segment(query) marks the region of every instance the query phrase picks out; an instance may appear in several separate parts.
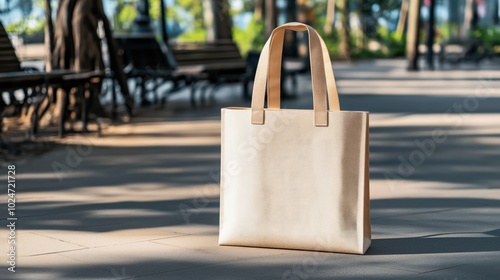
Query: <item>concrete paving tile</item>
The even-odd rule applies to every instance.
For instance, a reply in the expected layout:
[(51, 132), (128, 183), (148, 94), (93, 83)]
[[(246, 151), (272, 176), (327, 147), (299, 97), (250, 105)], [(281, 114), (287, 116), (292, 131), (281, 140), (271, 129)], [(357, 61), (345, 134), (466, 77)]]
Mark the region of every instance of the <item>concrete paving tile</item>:
[(210, 266), (201, 267), (139, 277), (138, 279), (221, 279), (223, 280), (228, 279), (389, 279), (393, 277), (405, 278), (416, 274), (411, 272), (391, 269), (374, 264), (354, 261), (357, 258), (361, 260), (364, 256), (348, 257), (338, 254), (306, 252), (299, 252), (297, 253), (274, 256), (268, 256), (242, 260)]
[[(69, 242), (64, 241), (56, 238), (52, 238), (18, 230), (16, 234), (17, 255), (21, 257), (29, 256), (33, 256), (47, 254), (51, 254), (59, 252), (69, 251), (83, 249), (86, 247), (80, 245)], [(1, 254), (2, 261), (5, 258), (4, 254)]]
[(182, 225), (178, 225), (168, 226), (168, 230), (171, 231), (178, 233), (184, 234), (195, 235), (200, 235), (204, 234), (211, 235), (218, 235), (219, 231), (219, 227), (218, 226), (202, 224), (184, 224)]
[(416, 279), (420, 280), (427, 279), (432, 280), (436, 279), (451, 280), (466, 280), (468, 279), (473, 280), (477, 279), (486, 280), (495, 280), (499, 279), (500, 272), (500, 268), (496, 265), (490, 263), (482, 264), (475, 262), (471, 264), (465, 264), (461, 266), (454, 267), (433, 271), (428, 272), (420, 274)]
[(102, 267), (111, 271), (114, 269), (125, 270), (128, 276), (139, 276), (200, 266), (230, 261), (230, 258), (207, 253), (199, 250), (190, 250), (167, 245), (149, 242), (136, 242), (89, 249), (83, 250), (79, 252), (71, 252), (61, 253), (63, 256), (77, 260), (89, 265)]
[(110, 280), (115, 279), (114, 274), (110, 271), (97, 266), (91, 266), (70, 258), (67, 258), (58, 254), (49, 254), (47, 255), (24, 257), (19, 258), (17, 265), (18, 270), (13, 274), (0, 273), (0, 279), (21, 280), (43, 280), (66, 279), (77, 279), (81, 280), (90, 279), (103, 279)]
[[(106, 137), (96, 138), (80, 135), (64, 138), (61, 148), (19, 164), (23, 188), (20, 194), (19, 264), (26, 273), (16, 274), (23, 279), (123, 279), (142, 275), (141, 279), (391, 279), (498, 279), (500, 254), (500, 191), (500, 177), (497, 171), (499, 151), (498, 103), (500, 92), (492, 90), (489, 99), (481, 100), (478, 109), (466, 114), (446, 114), (457, 104), (463, 104), (478, 87), (486, 83), (491, 88), (499, 88), (500, 81), (483, 81), (498, 74), (498, 67), (469, 70), (406, 72), (404, 60), (376, 60), (349, 64), (336, 63), (336, 73), (340, 87), (342, 110), (370, 110), (372, 222), (373, 245), (365, 256), (235, 247), (221, 247), (217, 245), (219, 204), (217, 188), (210, 188), (208, 206), (195, 209), (188, 222), (180, 213), (179, 204), (191, 206), (207, 184), (215, 185), (209, 173), (219, 171), (220, 139), (220, 107), (250, 105), (233, 93), (240, 88), (226, 87), (217, 94), (217, 105), (192, 110), (189, 105), (189, 89), (173, 97), (167, 110), (144, 110), (128, 124), (116, 125), (105, 131)], [(414, 140), (428, 138), (436, 128), (446, 130), (447, 138), (409, 177), (399, 180), (392, 189), (384, 175), (387, 171), (396, 172), (400, 163), (399, 156), (407, 157), (415, 148)], [(93, 151), (60, 181), (50, 165), (54, 162), (67, 162), (68, 149), (89, 141)], [(283, 107), (312, 109), (310, 79), (300, 75), (297, 99), (283, 100)], [(3, 228), (0, 232), (0, 248), (4, 248), (6, 241)], [(12, 279), (4, 274), (0, 272), (0, 279)]]
[(128, 243), (166, 238), (183, 235), (182, 234), (169, 231), (166, 227), (160, 228), (152, 228), (138, 229), (138, 228), (119, 230), (115, 230), (116, 226), (114, 225), (106, 225), (102, 226), (98, 226), (77, 230), (43, 230), (31, 231), (39, 235), (61, 240), (89, 248), (114, 245)]
[[(410, 215), (394, 216), (372, 220), (372, 229), (374, 234), (380, 238), (388, 238), (435, 235), (458, 233), (474, 233), (479, 234), (496, 229), (500, 228), (497, 218), (500, 214), (500, 207), (484, 206), (479, 205), (467, 208), (439, 211), (432, 211)], [(474, 205), (467, 199), (458, 198), (455, 200), (462, 201), (466, 205)]]
[(218, 246), (218, 235), (184, 235), (184, 236), (162, 239), (153, 240), (152, 243), (164, 244), (186, 249), (197, 250), (212, 254), (229, 257), (235, 259), (251, 258), (272, 255), (288, 254), (292, 252), (291, 250), (270, 249), (264, 248), (241, 247), (233, 246)]

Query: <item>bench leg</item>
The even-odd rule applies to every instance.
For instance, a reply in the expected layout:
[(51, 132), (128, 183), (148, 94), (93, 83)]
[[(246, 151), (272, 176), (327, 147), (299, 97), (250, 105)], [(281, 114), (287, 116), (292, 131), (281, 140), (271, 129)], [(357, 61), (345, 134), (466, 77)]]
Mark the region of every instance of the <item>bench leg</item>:
[(210, 104), (214, 104), (215, 100), (215, 92), (224, 84), (223, 80), (222, 82), (217, 82), (208, 93), (208, 98), (210, 102)]
[(197, 82), (193, 82), (191, 85), (191, 90), (190, 97), (191, 105), (194, 109), (196, 106), (196, 95), (195, 97), (197, 88)]
[(41, 101), (40, 103), (36, 103), (34, 106), (33, 111), (31, 118), (30, 137), (30, 138), (34, 139), (38, 131), (38, 126), (39, 116), (38, 112), (41, 104)]
[[(48, 97), (46, 93), (47, 93), (49, 87), (48, 88), (48, 85), (45, 86), (46, 92), (44, 93), (42, 88), (40, 88), (36, 91), (34, 91), (32, 96), (34, 101), (33, 106), (33, 111), (31, 117), (30, 137), (33, 139), (35, 138), (38, 131), (38, 124), (39, 120), (43, 115), (47, 109), (48, 108), (45, 108), (41, 109), (43, 104), (46, 103), (48, 104)], [(43, 98), (39, 101), (37, 100), (35, 95), (38, 95), (36, 94), (40, 94)], [(26, 111), (29, 112), (29, 110)]]
[(82, 129), (83, 133), (88, 131), (87, 126), (88, 126), (89, 114), (91, 102), (91, 100), (93, 96), (91, 92), (92, 91), (89, 86), (89, 84), (86, 84), (85, 87), (80, 88), (81, 92), (82, 102)]
[(297, 75), (295, 72), (292, 76), (292, 80), (293, 94), (295, 97), (297, 94), (297, 90), (298, 86)]
[(251, 97), (249, 90), (249, 84), (250, 84), (252, 80), (248, 77), (247, 76), (242, 79), (242, 89), (243, 99), (247, 100), (252, 98)]
[(61, 101), (60, 111), (59, 130), (59, 136), (60, 138), (64, 137), (65, 131), (65, 124), (67, 107), (68, 103), (68, 99), (67, 95), (70, 90), (70, 88), (62, 88), (61, 91), (61, 98), (60, 103)]
[(147, 100), (147, 96), (146, 81), (146, 77), (142, 77), (141, 80), (140, 86), (141, 92), (140, 99), (141, 97), (141, 107), (146, 107), (152, 104), (151, 103), (151, 102)]
[(111, 85), (112, 97), (112, 104), (111, 115), (112, 119), (116, 119), (117, 117), (117, 102), (116, 87), (116, 83), (115, 79), (112, 78), (111, 80), (112, 86)]

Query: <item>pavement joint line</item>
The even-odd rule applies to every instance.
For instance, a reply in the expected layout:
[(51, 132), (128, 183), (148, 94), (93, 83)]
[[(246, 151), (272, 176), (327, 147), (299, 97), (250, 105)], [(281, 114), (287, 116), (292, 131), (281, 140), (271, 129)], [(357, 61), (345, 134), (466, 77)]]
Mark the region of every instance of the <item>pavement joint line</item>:
[(438, 271), (445, 270), (449, 269), (463, 266), (467, 266), (467, 264), (462, 264), (458, 265), (442, 268), (437, 269), (423, 272), (419, 274), (425, 274), (434, 272)]
[(175, 235), (166, 237), (155, 238), (146, 240), (147, 241), (153, 242), (157, 240), (161, 240), (170, 239), (181, 237), (193, 235), (194, 234), (185, 234), (174, 232), (179, 235)]
[[(156, 242), (152, 241), (148, 241), (148, 242), (166, 246), (171, 247), (187, 250), (194, 251), (199, 251), (205, 253), (216, 255), (222, 255), (222, 254), (210, 252), (203, 248), (201, 249), (182, 247), (177, 245), (161, 243)], [(282, 249), (282, 251), (285, 250), (285, 252), (282, 252), (278, 253), (278, 252), (270, 254), (265, 256), (273, 256), (291, 254), (297, 252), (317, 252), (315, 251), (309, 251), (295, 250), (291, 249), (291, 250)], [(265, 249), (269, 250), (270, 248), (249, 247), (227, 246), (223, 246), (217, 245), (216, 249), (217, 248), (228, 248), (234, 247), (232, 248), (257, 249), (255, 250), (261, 249)], [(235, 258), (234, 261), (238, 261), (242, 260), (258, 258), (263, 257), (264, 256), (259, 256), (260, 257), (240, 258)], [(318, 251), (318, 252), (322, 253), (326, 253), (324, 252)]]
[[(120, 245), (125, 245), (137, 243), (147, 242), (151, 242), (150, 238), (145, 240), (140, 240), (128, 242), (120, 243), (107, 244), (105, 245), (90, 247), (86, 247), (89, 249), (103, 248), (108, 247)], [(153, 240), (164, 239), (168, 239), (166, 238), (160, 238), (156, 239), (151, 239)], [(180, 236), (174, 236), (171, 238), (178, 237), (182, 237)], [(160, 243), (152, 242), (156, 244), (162, 244)]]
[(80, 248), (67, 250), (52, 252), (36, 254), (31, 255), (27, 255), (27, 257), (33, 257), (37, 256), (50, 255), (63, 253), (75, 251), (87, 250), (91, 248), (86, 247), (84, 248)]
[(84, 248), (82, 249), (88, 248), (90, 248), (79, 244), (74, 243), (61, 239), (50, 236), (45, 235), (35, 232), (31, 232), (32, 234), (48, 238), (59, 241), (64, 243), (68, 243), (69, 244), (78, 246)]
[(442, 209), (430, 211), (426, 211), (417, 213), (399, 214), (390, 215), (373, 218), (372, 216), (371, 220), (375, 220), (379, 219), (396, 217), (407, 216), (411, 216), (425, 214), (433, 213), (446, 212), (457, 210), (462, 210), (462, 208), (444, 208), (446, 209)]
[(382, 267), (389, 269), (400, 271), (408, 272), (412, 273), (416, 275), (422, 274), (422, 272), (420, 271), (415, 270), (411, 269), (402, 268), (395, 266), (382, 265)]
[(73, 228), (76, 229), (80, 229), (96, 227), (104, 226), (115, 225), (122, 225), (126, 223), (106, 223), (104, 224), (93, 225), (87, 226), (77, 226)]

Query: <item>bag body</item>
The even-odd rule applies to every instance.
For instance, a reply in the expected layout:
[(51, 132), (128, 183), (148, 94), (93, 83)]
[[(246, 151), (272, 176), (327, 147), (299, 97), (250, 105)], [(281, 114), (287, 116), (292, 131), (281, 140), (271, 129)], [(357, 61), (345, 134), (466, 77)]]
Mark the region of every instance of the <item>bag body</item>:
[[(219, 245), (228, 245), (294, 249), (360, 254), (364, 254), (370, 245), (371, 237), (369, 206), (369, 157), (368, 112), (340, 111), (337, 92), (330, 61), (325, 45), (314, 29), (301, 23), (289, 23), (276, 28), (262, 51), (253, 89), (252, 108), (222, 108), (221, 189), (221, 200)], [(285, 29), (309, 32), (314, 104), (314, 110), (279, 109), (279, 99), (281, 54)], [(268, 108), (264, 110), (264, 100), (266, 85), (268, 90)]]

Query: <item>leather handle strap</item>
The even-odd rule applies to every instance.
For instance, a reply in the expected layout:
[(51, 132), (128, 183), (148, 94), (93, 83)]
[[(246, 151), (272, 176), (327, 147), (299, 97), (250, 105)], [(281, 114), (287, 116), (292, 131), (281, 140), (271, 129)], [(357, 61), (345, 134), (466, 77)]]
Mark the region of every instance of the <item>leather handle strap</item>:
[[(285, 29), (296, 31), (307, 31), (309, 38), (309, 45), (313, 91), (314, 115), (314, 122), (316, 126), (328, 126), (328, 117), (326, 93), (326, 85), (329, 89), (330, 101), (330, 110), (339, 110), (338, 96), (333, 75), (333, 71), (327, 50), (325, 44), (315, 30), (310, 26), (300, 23), (288, 23), (275, 29), (266, 43), (262, 51), (257, 68), (252, 97), (252, 124), (264, 124), (264, 102), (266, 85), (265, 81), (267, 80), (268, 86), (268, 102), (269, 108), (274, 108), (279, 109), (279, 96), (281, 64), (275, 62), (281, 62), (284, 33)], [(325, 72), (327, 73), (328, 77), (326, 77)]]
[[(282, 53), (284, 40), (285, 30), (303, 31), (306, 30), (301, 27), (306, 25), (304, 24), (295, 22), (291, 22), (281, 26), (275, 30), (275, 33), (270, 46), (271, 57), (275, 58), (276, 60), (269, 60), (268, 83), (268, 108), (278, 109), (280, 108), (281, 86), (281, 69)], [(324, 70), (326, 80), (328, 96), (329, 108), (330, 111), (340, 111), (340, 107), (337, 88), (330, 56), (326, 45), (315, 29), (311, 28), (310, 31), (314, 32), (319, 39), (321, 46), (321, 50), (323, 58)]]

